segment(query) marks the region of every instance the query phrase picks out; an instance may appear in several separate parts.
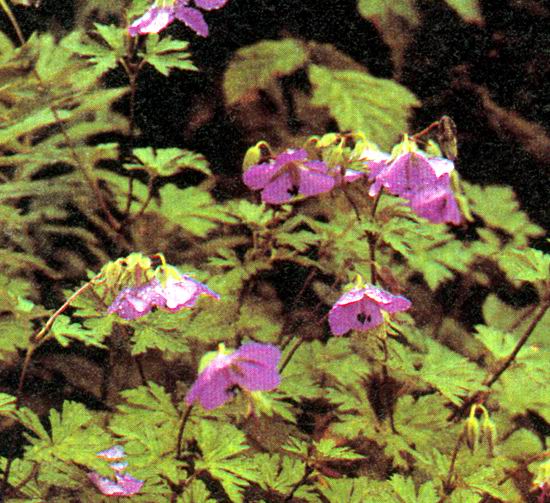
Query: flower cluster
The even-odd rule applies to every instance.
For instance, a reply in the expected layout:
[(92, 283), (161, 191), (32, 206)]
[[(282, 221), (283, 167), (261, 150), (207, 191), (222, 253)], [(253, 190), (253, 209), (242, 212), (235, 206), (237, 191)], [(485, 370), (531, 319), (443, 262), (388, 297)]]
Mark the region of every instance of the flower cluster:
[(408, 200), (411, 208), (415, 213), (434, 223), (441, 223), (448, 222), (459, 225), (462, 219), (451, 187), (450, 176), (454, 168), (453, 162), (447, 159), (433, 157), (429, 157), (418, 151), (408, 151), (392, 158), (368, 163), (370, 171), (369, 180), (374, 181), (368, 194), (375, 197), (382, 188), (393, 194)]
[(206, 295), (219, 300), (220, 296), (200, 282), (185, 274), (176, 279), (168, 276), (164, 285), (156, 278), (140, 286), (124, 288), (108, 308), (108, 313), (116, 313), (121, 317), (127, 320), (133, 320), (149, 313), (155, 307), (172, 312), (176, 312), (183, 308), (193, 307), (200, 296)]
[(129, 32), (131, 36), (150, 33), (158, 33), (165, 28), (176, 19), (182, 22), (199, 35), (207, 38), (209, 30), (203, 15), (199, 9), (207, 11), (221, 8), (226, 4), (228, 0), (194, 0), (194, 5), (200, 9), (189, 6), (191, 0), (159, 0), (152, 5), (142, 16), (134, 21), (129, 27)]
[(381, 310), (391, 313), (408, 310), (412, 303), (404, 297), (391, 294), (383, 290), (371, 285), (359, 285), (342, 295), (330, 310), (328, 318), (330, 327), (333, 334), (338, 335), (342, 335), (351, 330), (366, 331), (381, 324), (383, 321)]
[(277, 370), (277, 365), (281, 356), (280, 350), (273, 345), (257, 343), (246, 343), (233, 353), (226, 354), (223, 347), (214, 355), (210, 354), (205, 356), (208, 362), (187, 394), (185, 401), (189, 406), (199, 401), (203, 408), (209, 410), (221, 406), (232, 397), (231, 389), (236, 385), (247, 391), (267, 391), (272, 390), (280, 384), (280, 376)]
[(132, 496), (138, 493), (143, 485), (143, 481), (137, 479), (128, 474), (124, 473), (128, 465), (124, 459), (126, 455), (122, 446), (115, 445), (115, 446), (97, 453), (98, 457), (110, 462), (110, 466), (114, 473), (114, 480), (103, 476), (95, 472), (88, 473), (88, 477), (96, 487), (103, 495), (110, 496)]

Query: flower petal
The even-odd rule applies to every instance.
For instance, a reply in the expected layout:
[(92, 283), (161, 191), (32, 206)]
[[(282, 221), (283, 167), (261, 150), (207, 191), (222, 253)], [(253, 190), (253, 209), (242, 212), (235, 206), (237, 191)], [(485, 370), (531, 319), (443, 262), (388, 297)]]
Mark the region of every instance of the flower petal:
[(135, 478), (128, 474), (121, 475), (123, 474), (116, 473), (115, 477), (119, 486), (123, 491), (122, 495), (127, 496), (131, 496), (136, 494), (140, 491), (142, 487), (144, 482)]
[(392, 312), (403, 311), (409, 309), (411, 305), (411, 302), (403, 296), (397, 296), (371, 285), (366, 285), (363, 290), (366, 297), (377, 304), (382, 309), (388, 312)]
[(259, 190), (264, 188), (272, 179), (281, 168), (282, 167), (273, 162), (269, 163), (264, 163), (252, 166), (243, 173), (243, 182), (250, 188), (254, 190)]
[(303, 169), (300, 169), (300, 182), (299, 193), (305, 196), (311, 196), (330, 191), (334, 186), (336, 182), (334, 178), (328, 174), (324, 174)]
[(103, 477), (95, 472), (91, 472), (93, 473), (88, 473), (88, 477), (91, 481), (102, 494), (108, 496), (124, 496), (125, 494), (124, 489), (119, 485), (117, 483), (106, 477)]
[(279, 348), (273, 345), (252, 342), (243, 344), (232, 356), (236, 359), (254, 360), (264, 365), (276, 367), (281, 357), (281, 352)]
[(292, 177), (291, 179), (290, 173), (287, 172), (275, 178), (269, 183), (267, 185), (262, 192), (262, 200), (267, 203), (274, 204), (282, 204), (287, 202), (294, 196), (290, 193), (293, 188)]
[(418, 215), (425, 218), (433, 223), (451, 223), (458, 225), (461, 223), (462, 219), (456, 200), (450, 188), (446, 188), (440, 185), (436, 185), (416, 194), (411, 200), (410, 205), (411, 209)]
[(104, 459), (108, 461), (117, 461), (122, 459), (127, 456), (124, 451), (124, 447), (119, 445), (115, 445), (105, 450), (101, 451), (96, 454), (98, 458)]
[(268, 366), (257, 361), (249, 360), (239, 360), (234, 365), (231, 371), (234, 382), (244, 389), (251, 391), (267, 391), (275, 389), (280, 383), (281, 379), (276, 367), (272, 365)]
[(195, 0), (195, 5), (201, 9), (209, 11), (210, 10), (218, 9), (222, 7), (226, 4), (228, 0)]
[(140, 34), (154, 33), (158, 33), (174, 20), (173, 9), (168, 7), (154, 7), (146, 11), (144, 15), (137, 19), (128, 28), (130, 36), (136, 36)]
[[(233, 396), (228, 390), (236, 383), (233, 380), (228, 367), (220, 368), (214, 366), (210, 366), (200, 373), (197, 379), (190, 389), (185, 398), (186, 404), (190, 405), (199, 401), (203, 408), (207, 410), (213, 409), (222, 405)], [(231, 363), (229, 359), (228, 365)]]
[(209, 32), (207, 24), (202, 14), (199, 10), (193, 8), (176, 5), (175, 10), (175, 17), (179, 20), (185, 24), (199, 35), (203, 37), (207, 37)]

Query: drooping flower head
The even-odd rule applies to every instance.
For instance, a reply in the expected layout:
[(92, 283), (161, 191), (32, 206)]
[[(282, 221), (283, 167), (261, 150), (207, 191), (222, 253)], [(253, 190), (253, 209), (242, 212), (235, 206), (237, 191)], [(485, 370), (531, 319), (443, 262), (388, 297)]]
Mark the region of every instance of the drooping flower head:
[(116, 313), (121, 317), (127, 320), (132, 320), (146, 315), (154, 308), (160, 308), (174, 313), (184, 308), (192, 308), (202, 294), (219, 300), (220, 296), (205, 285), (186, 274), (180, 274), (175, 268), (168, 266), (162, 266), (163, 276), (162, 281), (155, 277), (141, 286), (125, 288), (118, 295), (108, 309), (108, 313)]
[(132, 496), (138, 493), (143, 485), (143, 481), (139, 480), (128, 474), (123, 474), (129, 463), (122, 461), (126, 456), (123, 446), (116, 445), (107, 449), (97, 453), (97, 457), (109, 461), (114, 461), (109, 465), (114, 472), (114, 480), (103, 476), (95, 472), (88, 473), (88, 477), (96, 487), (103, 495), (110, 496)]
[(185, 398), (185, 402), (189, 405), (199, 402), (205, 410), (210, 410), (222, 405), (232, 397), (231, 389), (235, 386), (247, 391), (268, 391), (277, 387), (280, 383), (280, 376), (277, 369), (277, 365), (281, 356), (280, 350), (273, 345), (257, 343), (246, 343), (233, 353), (227, 354), (222, 344), (218, 353), (205, 355), (204, 366)]
[(369, 190), (369, 195), (376, 196), (382, 188), (392, 194), (408, 200), (412, 210), (419, 215), (435, 223), (450, 222), (456, 224), (461, 223), (461, 217), (451, 186), (450, 177), (454, 167), (454, 163), (448, 159), (429, 157), (424, 153), (418, 150), (414, 143), (405, 138), (404, 142), (400, 144), (389, 159), (369, 163), (369, 180), (374, 181)]
[(391, 313), (408, 310), (411, 306), (411, 302), (403, 296), (397, 296), (383, 290), (372, 285), (364, 285), (359, 278), (356, 286), (342, 295), (330, 310), (328, 318), (331, 330), (334, 335), (342, 335), (351, 330), (366, 331), (381, 324), (383, 321), (381, 310)]
[(253, 165), (245, 171), (243, 178), (245, 185), (254, 190), (261, 190), (262, 201), (272, 204), (282, 204), (288, 202), (296, 195), (311, 196), (330, 191), (335, 185), (335, 178), (329, 174), (328, 168), (324, 162), (315, 160), (309, 161), (307, 151), (303, 149), (294, 150), (288, 149), (278, 155), (270, 162)]
[(134, 21), (129, 27), (129, 32), (131, 36), (150, 33), (158, 33), (165, 28), (176, 19), (180, 20), (199, 35), (204, 37), (208, 37), (208, 26), (199, 8), (206, 11), (222, 8), (229, 0), (194, 0), (194, 5), (199, 9), (189, 6), (191, 0), (157, 0), (142, 16)]

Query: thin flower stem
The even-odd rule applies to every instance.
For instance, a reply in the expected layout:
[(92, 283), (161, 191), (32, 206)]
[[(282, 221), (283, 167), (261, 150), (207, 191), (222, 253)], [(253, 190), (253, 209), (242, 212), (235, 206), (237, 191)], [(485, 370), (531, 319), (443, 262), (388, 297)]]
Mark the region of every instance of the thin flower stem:
[[(370, 266), (371, 284), (376, 285), (377, 281), (376, 262), (376, 248), (377, 238), (375, 234), (371, 232), (367, 232), (367, 237), (369, 245), (369, 256)], [(383, 192), (383, 187), (377, 195), (374, 201), (371, 212), (371, 219), (375, 220), (376, 211)]]
[(513, 362), (519, 352), (526, 343), (539, 322), (543, 317), (550, 306), (550, 300), (548, 300), (542, 304), (540, 309), (536, 316), (534, 317), (524, 333), (519, 340), (511, 353), (500, 366), (483, 384), (488, 387), (491, 387), (510, 366)]
[(177, 440), (176, 455), (176, 459), (180, 459), (182, 450), (182, 442), (184, 430), (189, 417), (193, 408), (193, 405), (189, 405), (184, 412), (181, 421), (178, 433)]
[(289, 351), (286, 356), (282, 363), (280, 364), (279, 373), (282, 373), (288, 364), (295, 353), (299, 348), (304, 341), (303, 337), (298, 339), (296, 340), (294, 344)]
[[(446, 480), (444, 483), (444, 490), (446, 494), (450, 494), (452, 492), (451, 488), (452, 478), (453, 477), (456, 464), (456, 461), (464, 439), (464, 432), (462, 431), (458, 438), (452, 453), (451, 463), (450, 464), (449, 469)], [(440, 502), (447, 498), (443, 496), (443, 498)]]
[(25, 44), (25, 40), (19, 25), (7, 1), (5, 0), (0, 0), (0, 5), (4, 11), (15, 31), (17, 37), (21, 45)]
[(435, 128), (439, 126), (440, 122), (439, 121), (435, 121), (425, 128), (419, 132), (411, 136), (410, 139), (413, 141), (415, 141), (421, 137), (425, 135), (431, 131)]

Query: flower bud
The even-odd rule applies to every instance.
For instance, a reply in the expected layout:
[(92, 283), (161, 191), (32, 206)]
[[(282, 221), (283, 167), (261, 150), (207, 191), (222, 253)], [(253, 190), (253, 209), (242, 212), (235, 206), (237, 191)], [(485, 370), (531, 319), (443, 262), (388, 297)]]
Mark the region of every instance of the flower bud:
[(474, 405), (471, 409), (470, 414), (465, 423), (464, 428), (464, 434), (466, 443), (471, 452), (474, 453), (476, 450), (479, 444), (481, 433), (480, 425), (479, 420), (476, 418), (475, 413), (478, 405)]

